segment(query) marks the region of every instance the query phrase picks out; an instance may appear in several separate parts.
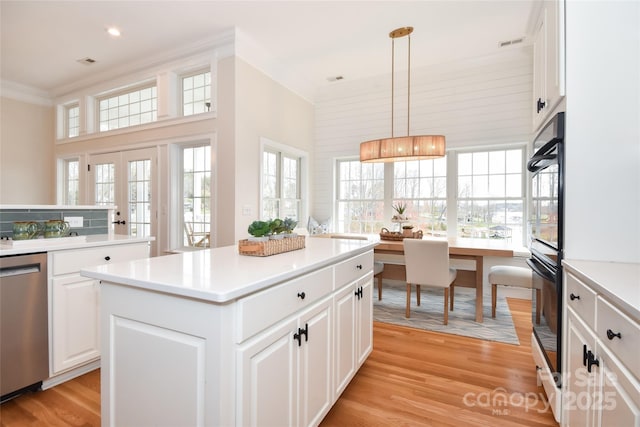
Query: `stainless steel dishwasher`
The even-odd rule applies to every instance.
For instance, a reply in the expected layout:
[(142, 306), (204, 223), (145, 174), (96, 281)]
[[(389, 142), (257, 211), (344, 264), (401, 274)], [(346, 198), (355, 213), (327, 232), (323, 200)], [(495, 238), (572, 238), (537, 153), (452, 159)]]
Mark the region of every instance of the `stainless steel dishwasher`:
[(48, 315), (47, 292), (47, 253), (41, 253), (0, 257), (0, 401), (3, 402), (28, 390), (35, 390), (40, 388), (44, 379), (48, 378)]

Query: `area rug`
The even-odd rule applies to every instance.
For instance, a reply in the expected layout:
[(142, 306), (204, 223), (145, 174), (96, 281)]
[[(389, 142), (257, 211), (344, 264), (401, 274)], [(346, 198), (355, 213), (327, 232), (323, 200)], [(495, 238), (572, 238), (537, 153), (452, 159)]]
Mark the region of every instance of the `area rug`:
[(374, 290), (374, 321), (394, 324), (427, 330), (510, 344), (519, 345), (519, 341), (517, 335), (506, 299), (498, 294), (496, 309), (496, 318), (491, 318), (491, 294), (484, 294), (484, 316), (483, 323), (476, 323), (475, 318), (475, 289), (459, 287), (455, 289), (454, 310), (449, 312), (449, 318), (448, 325), (443, 325), (443, 306), (444, 290), (421, 287), (421, 306), (416, 306), (416, 295), (415, 286), (412, 291), (411, 316), (408, 320), (405, 316), (406, 298), (406, 286), (403, 282), (390, 283), (384, 282), (383, 287), (382, 301), (377, 300), (377, 290)]

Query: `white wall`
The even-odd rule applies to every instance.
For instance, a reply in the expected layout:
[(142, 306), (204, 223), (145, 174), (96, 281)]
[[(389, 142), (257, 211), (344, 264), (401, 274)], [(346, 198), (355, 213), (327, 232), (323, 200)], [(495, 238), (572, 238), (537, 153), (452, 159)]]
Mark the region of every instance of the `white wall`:
[(53, 157), (54, 107), (35, 104), (2, 97), (0, 101), (1, 118), (0, 127), (0, 204), (50, 204), (55, 203), (55, 165)]
[(597, 1), (591, 2), (568, 0), (566, 6), (566, 141), (566, 203), (565, 258), (628, 262), (640, 262), (640, 1)]
[[(469, 59), (411, 71), (411, 134), (437, 133), (446, 135), (448, 149), (477, 145), (489, 145), (529, 141), (531, 137), (532, 46), (507, 49), (501, 54)], [(333, 179), (333, 159), (338, 157), (359, 156), (359, 142), (391, 135), (391, 73), (373, 78), (353, 82), (339, 81), (322, 93), (316, 105), (315, 184), (312, 188), (313, 200), (311, 214), (318, 219), (332, 217)], [(406, 82), (401, 87), (397, 76), (406, 71), (396, 71), (395, 120), (395, 136), (406, 135)]]

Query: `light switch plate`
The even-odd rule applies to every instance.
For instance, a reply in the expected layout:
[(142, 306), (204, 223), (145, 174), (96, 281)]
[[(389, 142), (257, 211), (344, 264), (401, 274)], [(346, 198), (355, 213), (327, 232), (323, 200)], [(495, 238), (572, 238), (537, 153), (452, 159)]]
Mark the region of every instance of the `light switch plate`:
[(70, 228), (82, 228), (83, 226), (83, 217), (81, 216), (74, 216), (72, 217), (64, 217), (64, 221), (68, 222)]

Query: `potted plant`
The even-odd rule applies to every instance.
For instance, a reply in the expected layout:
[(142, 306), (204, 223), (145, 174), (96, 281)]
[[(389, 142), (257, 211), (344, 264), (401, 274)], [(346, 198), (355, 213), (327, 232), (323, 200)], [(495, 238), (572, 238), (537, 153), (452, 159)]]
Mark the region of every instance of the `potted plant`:
[(252, 236), (248, 238), (251, 241), (266, 241), (269, 239), (269, 235), (271, 231), (270, 223), (265, 221), (253, 221), (248, 228), (248, 233)]
[(396, 205), (392, 206), (394, 210), (397, 214), (393, 215), (392, 220), (401, 221), (406, 221), (407, 219), (406, 214), (405, 216), (406, 207), (407, 207), (405, 203), (400, 202)]
[(286, 216), (283, 222), (284, 234), (285, 237), (296, 237), (298, 233), (293, 233), (293, 231), (297, 225), (299, 223), (298, 222), (291, 218), (287, 218)]
[(275, 218), (269, 222), (269, 226), (270, 230), (269, 238), (274, 240), (281, 239), (285, 236), (281, 234), (284, 230), (285, 232), (284, 224), (283, 220), (279, 219), (280, 218)]

